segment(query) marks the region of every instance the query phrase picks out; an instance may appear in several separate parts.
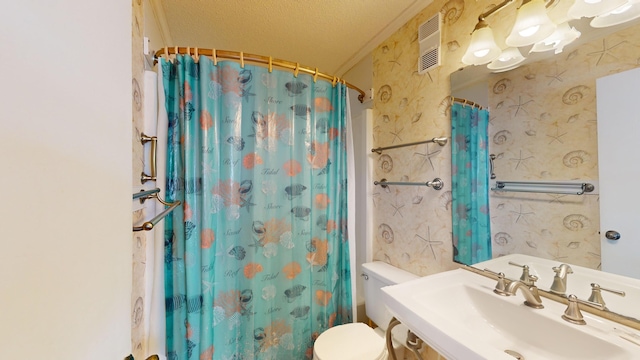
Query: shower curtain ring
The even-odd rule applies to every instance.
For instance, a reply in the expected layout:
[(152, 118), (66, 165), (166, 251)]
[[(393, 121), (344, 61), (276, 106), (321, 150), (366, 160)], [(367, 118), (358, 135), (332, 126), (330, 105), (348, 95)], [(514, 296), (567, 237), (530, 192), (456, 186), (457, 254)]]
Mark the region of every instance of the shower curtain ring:
[(244, 56), (242, 50), (240, 53), (240, 60), (241, 68), (244, 68)]
[(296, 63), (296, 66), (294, 70), (294, 77), (298, 78), (296, 77), (298, 77), (299, 69), (299, 63)]
[(268, 68), (268, 72), (271, 73), (273, 69), (272, 66), (272, 58), (273, 57), (269, 56)]
[(318, 68), (315, 68), (315, 71), (313, 79), (314, 83), (316, 83), (318, 75)]
[(335, 87), (338, 80), (339, 79), (335, 76), (333, 77), (332, 86)]
[(195, 51), (194, 58), (196, 63), (200, 62), (199, 61), (199, 51), (198, 47), (195, 47)]
[(212, 51), (212, 55), (214, 63), (214, 65), (217, 65), (218, 61), (217, 60), (217, 52), (215, 48), (213, 48)]

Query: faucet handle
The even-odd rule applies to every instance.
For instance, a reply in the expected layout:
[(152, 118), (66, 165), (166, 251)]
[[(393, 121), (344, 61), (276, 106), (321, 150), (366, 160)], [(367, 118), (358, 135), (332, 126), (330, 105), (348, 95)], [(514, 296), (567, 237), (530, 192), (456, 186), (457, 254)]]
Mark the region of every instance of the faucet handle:
[(602, 296), (601, 291), (602, 290), (613, 293), (620, 296), (624, 297), (626, 294), (624, 291), (614, 290), (600, 287), (599, 285), (595, 283), (591, 283), (592, 292), (591, 293), (590, 298), (589, 296), (588, 301), (604, 305), (606, 310), (605, 302)]
[(493, 291), (497, 294), (503, 296), (509, 296), (510, 294), (505, 291), (506, 287), (505, 278), (505, 274), (501, 272), (497, 273), (491, 270), (485, 268), (484, 271), (489, 273), (497, 277), (497, 282), (495, 287)]
[(533, 276), (536, 279), (532, 281), (532, 277), (529, 273), (529, 266), (527, 265), (522, 265), (509, 261), (508, 264), (510, 265), (519, 267), (523, 269), (522, 276), (521, 274), (520, 281), (521, 281), (527, 285), (532, 286), (534, 281), (537, 280), (537, 277)]
[(596, 308), (600, 310), (605, 310), (604, 305), (595, 302), (582, 300), (578, 298), (575, 295), (571, 294), (567, 298), (568, 302), (568, 306), (563, 315), (562, 316), (563, 319), (569, 322), (580, 325), (585, 325), (586, 323), (580, 310), (579, 304), (590, 306)]

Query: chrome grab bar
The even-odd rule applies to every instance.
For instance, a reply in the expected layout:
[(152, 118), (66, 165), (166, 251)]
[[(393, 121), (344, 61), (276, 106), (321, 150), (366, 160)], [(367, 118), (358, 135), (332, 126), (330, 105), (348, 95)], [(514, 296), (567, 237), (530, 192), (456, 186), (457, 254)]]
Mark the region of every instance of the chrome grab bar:
[(374, 185), (379, 185), (386, 189), (388, 185), (397, 185), (420, 186), (424, 186), (431, 187), (436, 190), (440, 190), (444, 187), (444, 183), (440, 178), (436, 178), (432, 181), (422, 182), (389, 182), (384, 179), (380, 181), (374, 181)]
[(448, 141), (448, 137), (436, 137), (429, 140), (422, 141), (403, 144), (395, 145), (392, 146), (375, 148), (371, 149), (371, 152), (376, 152), (377, 154), (381, 154), (383, 150), (394, 149), (396, 148), (409, 146), (427, 143), (435, 143), (441, 146), (442, 146), (446, 145)]

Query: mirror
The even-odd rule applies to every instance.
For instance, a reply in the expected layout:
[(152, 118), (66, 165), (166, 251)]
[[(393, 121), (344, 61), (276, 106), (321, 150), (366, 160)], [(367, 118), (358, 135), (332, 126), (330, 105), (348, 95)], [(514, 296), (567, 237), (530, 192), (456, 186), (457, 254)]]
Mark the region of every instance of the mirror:
[(515, 253), (520, 253), (596, 269), (600, 268), (600, 227), (598, 172), (598, 155), (596, 109), (596, 79), (608, 75), (640, 66), (640, 24), (636, 21), (589, 34), (584, 31), (579, 43), (569, 45), (558, 55), (542, 53), (546, 58), (532, 57), (516, 69), (501, 73), (490, 73), (485, 66), (470, 66), (450, 75), (452, 96), (467, 99), (488, 107), (490, 112), (489, 137), (489, 152), (496, 155), (494, 171), (496, 180), (566, 182), (588, 182), (595, 185), (594, 191), (586, 195), (490, 191), (491, 232), (493, 257)]

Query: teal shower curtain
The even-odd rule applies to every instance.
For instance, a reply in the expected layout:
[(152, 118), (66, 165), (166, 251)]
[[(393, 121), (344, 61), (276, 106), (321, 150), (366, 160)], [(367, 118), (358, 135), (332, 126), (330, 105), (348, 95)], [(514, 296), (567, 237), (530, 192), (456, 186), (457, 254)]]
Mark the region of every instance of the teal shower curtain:
[(167, 359), (311, 359), (314, 339), (329, 327), (351, 321), (352, 308), (347, 223), (346, 86), (291, 73), (226, 61), (216, 64), (202, 56), (197, 63), (191, 56), (178, 55), (173, 62), (161, 60), (168, 118), (167, 201), (183, 200), (183, 211), (176, 211), (166, 219), (165, 244)]
[(489, 207), (489, 165), (488, 142), (488, 128), (489, 114), (487, 110), (481, 110), (476, 107), (453, 102), (451, 109), (452, 131), (452, 193), (454, 261), (466, 264), (471, 264), (492, 259), (490, 220)]

